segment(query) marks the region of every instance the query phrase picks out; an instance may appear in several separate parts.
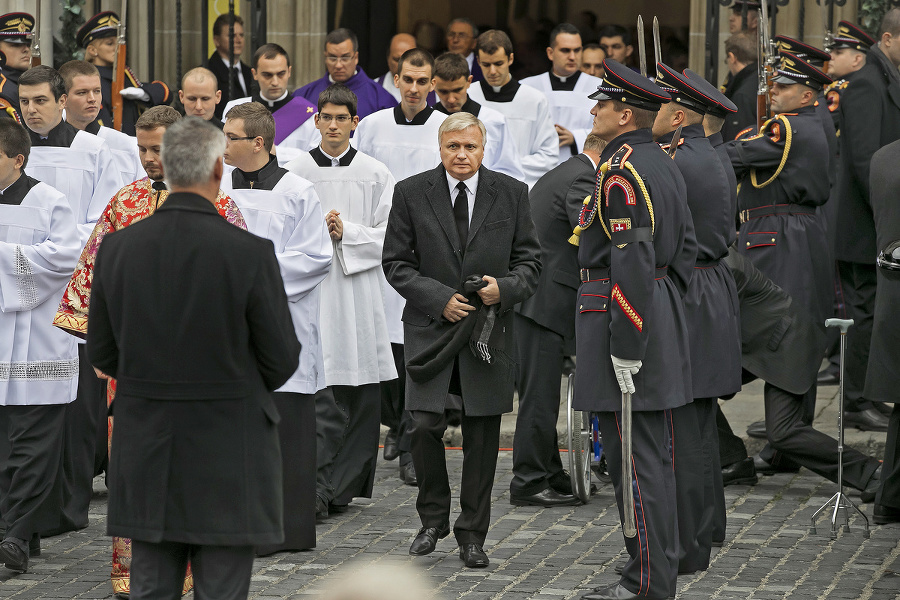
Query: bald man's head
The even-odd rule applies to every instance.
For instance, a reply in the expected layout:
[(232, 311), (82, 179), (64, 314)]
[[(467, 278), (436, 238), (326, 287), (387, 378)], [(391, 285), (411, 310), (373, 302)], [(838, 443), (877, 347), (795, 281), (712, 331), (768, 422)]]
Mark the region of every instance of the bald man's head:
[(404, 33), (400, 33), (392, 37), (387, 57), (388, 66), (392, 75), (396, 75), (399, 60), (403, 53), (411, 49), (416, 47), (416, 40), (414, 36)]
[(221, 92), (218, 88), (218, 83), (214, 74), (206, 68), (198, 67), (187, 72), (183, 77), (179, 98), (185, 109), (186, 116), (195, 116), (207, 120), (212, 119), (215, 113), (215, 108), (221, 98)]

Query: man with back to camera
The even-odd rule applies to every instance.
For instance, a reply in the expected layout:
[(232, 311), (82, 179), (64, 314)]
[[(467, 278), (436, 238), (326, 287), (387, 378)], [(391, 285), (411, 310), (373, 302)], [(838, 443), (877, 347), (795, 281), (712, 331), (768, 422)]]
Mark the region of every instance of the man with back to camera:
[(59, 70), (65, 84), (67, 97), (65, 113), (67, 122), (78, 130), (83, 130), (98, 136), (108, 144), (120, 173), (122, 183), (127, 184), (141, 177), (143, 173), (137, 148), (136, 139), (112, 128), (111, 123), (103, 124), (98, 117), (101, 109), (101, 81), (97, 68), (85, 61), (73, 60), (62, 65)]
[(540, 91), (547, 97), (559, 142), (559, 164), (580, 152), (585, 139), (591, 130), (590, 108), (592, 104), (585, 94), (593, 92), (602, 80), (581, 72), (582, 49), (581, 36), (576, 27), (568, 23), (561, 23), (550, 32), (550, 44), (546, 51), (552, 66), (548, 72), (523, 79), (521, 84), (531, 86)]
[[(358, 150), (384, 163), (397, 181), (434, 168), (441, 161), (440, 148), (434, 144), (441, 123), (448, 117), (444, 114), (427, 105), (427, 96), (434, 88), (434, 58), (426, 51), (415, 47), (401, 56), (395, 81), (401, 90), (402, 100), (396, 107), (382, 110), (361, 120), (356, 130), (355, 143)], [(410, 452), (410, 443), (407, 427), (410, 414), (403, 408), (406, 395), (404, 388), (404, 332), (401, 319), (405, 303), (404, 298), (392, 288), (385, 289), (385, 311), (398, 374), (398, 381), (383, 383), (384, 392), (389, 397), (385, 401), (396, 415), (402, 415), (395, 436), (399, 462), (399, 476), (408, 485), (417, 486), (416, 470)]]
[(523, 86), (510, 75), (510, 68), (514, 60), (512, 42), (506, 33), (498, 30), (490, 30), (479, 35), (476, 51), (485, 79), (469, 90), (469, 96), (479, 103), (494, 109), (504, 115), (518, 150), (522, 169), (525, 173), (524, 181), (530, 187), (545, 173), (557, 165), (559, 154), (559, 139), (551, 118), (549, 102), (541, 92), (529, 86)]
[[(112, 439), (108, 534), (132, 538), (131, 598), (177, 597), (181, 594), (187, 563), (191, 562), (198, 596), (231, 599), (247, 598), (255, 547), (282, 542), (281, 465), (277, 425), (280, 418), (270, 395), (296, 372), (300, 351), (272, 243), (222, 221), (214, 206), (223, 172), (224, 135), (211, 124), (190, 116), (168, 127), (163, 139), (163, 166), (172, 194), (153, 216), (105, 238), (96, 257), (91, 301), (88, 355), (97, 372), (117, 379), (116, 434)], [(165, 247), (165, 259), (154, 264), (145, 259)]]
[(461, 513), (453, 526), (460, 557), (468, 568), (484, 568), (490, 563), (483, 549), (490, 522), (491, 491), (499, 446), (500, 416), (512, 409), (514, 364), (508, 356), (513, 330), (511, 308), (532, 294), (540, 271), (540, 248), (531, 218), (526, 185), (482, 167), (484, 127), (472, 114), (460, 112), (445, 119), (438, 134), (442, 165), (397, 183), (385, 240), (383, 267), (389, 283), (408, 301), (403, 313), (405, 350), (407, 357), (407, 409), (410, 413), (412, 454), (419, 480), (417, 507), (422, 525), (408, 552), (415, 556), (433, 553), (439, 540), (450, 534), (451, 496), (442, 437), (447, 425), (444, 409), (448, 393), (461, 395), (464, 464), (460, 494)]
[(448, 52), (435, 59), (435, 92), (440, 101), (434, 105), (435, 110), (449, 115), (461, 111), (469, 112), (480, 119), (485, 126), (487, 133), (485, 148), (485, 159), (486, 167), (505, 174), (522, 181), (524, 174), (520, 166), (518, 153), (504, 116), (494, 109), (481, 105), (468, 97), (468, 90), (471, 84), (472, 77), (461, 56)]
[(229, 78), (233, 81), (235, 99), (251, 95), (253, 79), (250, 67), (239, 59), (243, 53), (245, 43), (244, 20), (238, 15), (234, 15), (233, 28), (233, 40), (234, 55), (237, 65), (231, 67), (230, 15), (226, 13), (218, 16), (213, 24), (212, 30), (215, 49), (213, 53), (209, 58), (206, 65), (216, 78), (216, 88), (221, 94), (221, 98), (215, 107), (215, 118), (222, 121), (225, 106), (233, 99), (229, 95)]
[(323, 77), (307, 84), (294, 92), (294, 97), (303, 97), (313, 105), (317, 103), (319, 94), (332, 83), (342, 83), (358, 96), (358, 113), (361, 120), (374, 112), (395, 106), (396, 102), (394, 96), (370, 78), (359, 65), (359, 42), (354, 32), (345, 28), (340, 28), (326, 34), (324, 45), (324, 59), (327, 72)]

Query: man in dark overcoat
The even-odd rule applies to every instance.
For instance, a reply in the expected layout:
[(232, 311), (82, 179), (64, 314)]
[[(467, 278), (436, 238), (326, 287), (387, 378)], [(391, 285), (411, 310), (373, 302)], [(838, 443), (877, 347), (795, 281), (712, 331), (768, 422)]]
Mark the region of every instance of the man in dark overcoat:
[(854, 325), (848, 332), (844, 367), (845, 425), (872, 430), (886, 430), (888, 420), (864, 394), (872, 330), (877, 280), (874, 259), (877, 252), (875, 226), (870, 199), (870, 165), (872, 157), (878, 149), (900, 138), (900, 7), (886, 13), (879, 29), (878, 43), (867, 50), (865, 65), (852, 76), (840, 99), (840, 166), (838, 178), (838, 207), (835, 249), (841, 286), (849, 318), (854, 318)]
[(191, 116), (171, 126), (164, 135), (162, 159), (171, 194), (154, 215), (105, 238), (96, 258), (90, 306), (87, 355), (97, 371), (118, 380), (115, 408), (116, 429), (110, 456), (108, 534), (132, 538), (131, 595), (133, 599), (179, 597), (189, 559), (198, 597), (237, 599), (247, 597), (255, 547), (283, 541), (281, 459), (277, 426), (279, 419), (271, 394), (297, 370), (300, 352), (272, 243), (233, 226), (220, 217), (214, 206), (223, 170), (224, 136), (214, 125)]
[(513, 307), (534, 293), (540, 269), (540, 248), (531, 216), (526, 185), (482, 167), (485, 133), (483, 124), (472, 114), (459, 112), (446, 119), (438, 130), (442, 165), (397, 183), (384, 244), (383, 265), (387, 280), (407, 302), (402, 316), (407, 364), (406, 405), (411, 417), (411, 450), (419, 484), (417, 509), (423, 525), (409, 549), (412, 555), (432, 553), (438, 540), (448, 535), (451, 497), (442, 436), (447, 426), (444, 409), (448, 391), (463, 398), (462, 424), (464, 461), (460, 493), (461, 512), (453, 529), (466, 567), (484, 567), (489, 564), (483, 548), (490, 520), (490, 494), (496, 465), (501, 414), (511, 411), (516, 368), (512, 360)]

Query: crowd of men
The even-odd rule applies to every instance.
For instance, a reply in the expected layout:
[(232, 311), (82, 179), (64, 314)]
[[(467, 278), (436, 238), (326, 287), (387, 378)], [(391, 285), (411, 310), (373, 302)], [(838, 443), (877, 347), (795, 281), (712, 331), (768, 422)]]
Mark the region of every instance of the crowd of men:
[[(816, 387), (834, 382), (822, 359), (833, 356), (823, 322), (833, 315), (853, 317), (846, 360), (847, 424), (889, 432), (884, 464), (855, 450), (844, 450), (844, 483), (858, 490), (879, 524), (900, 522), (900, 407), (892, 411), (897, 331), (888, 306), (896, 284), (879, 276), (874, 256), (900, 234), (890, 199), (900, 136), (900, 8), (887, 13), (876, 37), (842, 20), (829, 52), (778, 35), (768, 119), (758, 126), (754, 2), (734, 5), (724, 93), (690, 70), (659, 62), (640, 74), (627, 29), (608, 25), (587, 45), (578, 27), (564, 22), (550, 32), (545, 72), (517, 79), (513, 41), (501, 30), (480, 31), (469, 19), (454, 19), (447, 27), (447, 52), (435, 57), (406, 33), (391, 39), (387, 73), (373, 81), (359, 66), (359, 43), (352, 30), (336, 29), (324, 38), (325, 76), (291, 91), (291, 57), (281, 45), (264, 43), (245, 66), (243, 21), (223, 16), (212, 25), (216, 53), (183, 76), (177, 95), (183, 114), (168, 105), (174, 96), (163, 82), (142, 83), (130, 72), (118, 99), (111, 84), (118, 15), (96, 14), (77, 32), (86, 60), (31, 67), (31, 14), (0, 15), (0, 181), (0, 328), (6, 360), (0, 363), (0, 557), (8, 570), (26, 572), (44, 537), (86, 527), (93, 476), (108, 473), (113, 591), (138, 598), (194, 587), (209, 597), (246, 597), (253, 556), (315, 547), (315, 524), (372, 493), (381, 423), (388, 428), (382, 456), (398, 462), (400, 480), (417, 488), (421, 524), (408, 553), (429, 555), (450, 532), (451, 497), (442, 439), (448, 426), (461, 426), (464, 438), (460, 512), (452, 528), (465, 567), (487, 567), (485, 547), (501, 419), (519, 395), (509, 502), (521, 506), (562, 507), (580, 503), (559, 458), (557, 432), (560, 378), (577, 354), (575, 409), (595, 412), (621, 516), (638, 522), (619, 580), (585, 594), (586, 600), (674, 597), (678, 575), (708, 569), (711, 548), (725, 541), (724, 485), (753, 484), (762, 475), (808, 468), (835, 482), (838, 476), (838, 441), (813, 428)], [(756, 377), (765, 381), (765, 449), (752, 459), (718, 407)], [(632, 439), (632, 474), (622, 472), (622, 437)], [(125, 107), (121, 132), (110, 126), (117, 103)], [(623, 395), (631, 399), (630, 427), (623, 429)]]

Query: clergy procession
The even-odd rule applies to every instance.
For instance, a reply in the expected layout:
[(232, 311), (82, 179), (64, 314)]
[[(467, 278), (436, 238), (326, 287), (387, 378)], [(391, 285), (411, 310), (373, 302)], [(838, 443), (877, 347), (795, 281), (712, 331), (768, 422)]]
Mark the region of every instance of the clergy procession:
[[(107, 10), (86, 19), (72, 40), (83, 56), (57, 65), (39, 50), (40, 12), (0, 15), (0, 427), (0, 562), (9, 573), (30, 574), (46, 540), (87, 528), (96, 479), (108, 490), (106, 526), (110, 591), (118, 598), (247, 598), (259, 558), (313, 550), (347, 513), (363, 521), (379, 474), (412, 491), (418, 523), (405, 542), (413, 566), (451, 545), (461, 572), (492, 566), (492, 515), (503, 415), (516, 411), (507, 505), (561, 513), (606, 495), (621, 531), (611, 539), (626, 555), (613, 577), (591, 579), (582, 599), (674, 598), (685, 578), (717, 568), (711, 561), (732, 535), (725, 488), (750, 488), (767, 476), (806, 469), (840, 489), (827, 512), (879, 526), (900, 523), (900, 345), (893, 301), (900, 292), (900, 220), (893, 206), (900, 149), (900, 8), (888, 9), (872, 29), (844, 19), (826, 32), (824, 48), (773, 31), (777, 2), (736, 0), (728, 10), (724, 83), (690, 69), (670, 41), (663, 50), (656, 18), (651, 29), (580, 19), (548, 26), (537, 55), (515, 29), (484, 28), (462, 15), (451, 20), (437, 48), (406, 31), (389, 38), (386, 73), (374, 80), (360, 66), (360, 36), (343, 26), (324, 34), (321, 77), (292, 90), (292, 69), (302, 60), (275, 42), (245, 43), (245, 21), (231, 10), (210, 23), (214, 53), (182, 74), (176, 85), (142, 80), (125, 62), (124, 21)], [(746, 431), (765, 445), (753, 457), (721, 408), (756, 379), (762, 382), (765, 419)], [(571, 467), (576, 433), (558, 435), (557, 422), (582, 414), (594, 449), (584, 482)], [(817, 390), (833, 385), (840, 399), (836, 437), (815, 425)], [(844, 446), (845, 425), (884, 436), (883, 456)], [(448, 462), (447, 435), (462, 433), (461, 470)], [(573, 531), (594, 527), (570, 517)], [(560, 398), (567, 377), (571, 399)]]

